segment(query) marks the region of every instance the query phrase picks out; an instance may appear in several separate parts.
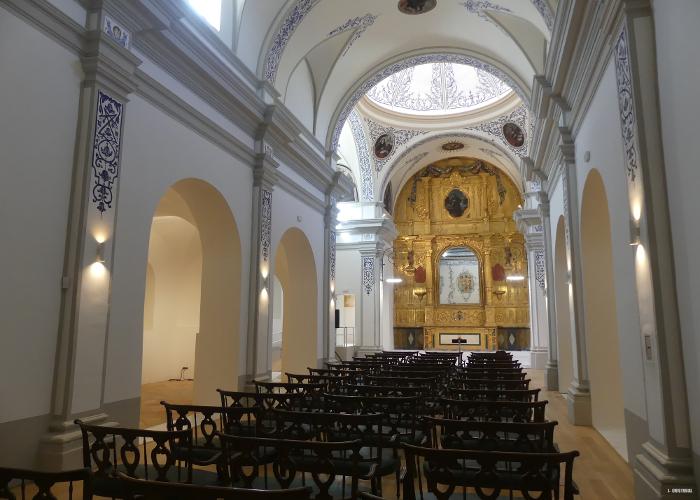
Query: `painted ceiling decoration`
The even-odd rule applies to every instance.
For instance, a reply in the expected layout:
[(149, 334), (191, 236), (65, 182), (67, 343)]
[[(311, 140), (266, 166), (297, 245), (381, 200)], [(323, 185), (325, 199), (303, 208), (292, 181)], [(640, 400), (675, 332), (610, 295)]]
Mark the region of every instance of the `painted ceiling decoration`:
[(413, 15), (417, 15), (424, 14), (429, 12), (435, 8), (437, 4), (437, 0), (399, 0), (398, 5), (398, 10), (404, 14)]
[(368, 145), (368, 142), (361, 119), (357, 111), (353, 110), (349, 117), (351, 130), (356, 146), (360, 170), (360, 201), (373, 201), (374, 197), (374, 179)]
[(451, 141), (444, 143), (441, 147), (443, 150), (448, 151), (454, 151), (459, 150), (464, 148), (465, 146), (463, 142), (455, 141)]
[(524, 103), (529, 103), (528, 94), (505, 72), (493, 65), (463, 54), (442, 54), (426, 54), (411, 57), (389, 65), (366, 80), (357, 87), (340, 112), (332, 137), (331, 145), (333, 150), (337, 149), (340, 133), (344, 124), (357, 102), (379, 83), (394, 74), (405, 69), (420, 65), (444, 62), (471, 66), (490, 74), (512, 89)]
[(264, 79), (273, 84), (274, 84), (282, 54), (294, 32), (306, 16), (320, 0), (297, 0), (274, 37), (272, 44), (266, 55), (264, 71)]
[(544, 20), (545, 24), (550, 32), (551, 32), (554, 22), (554, 14), (547, 0), (531, 0), (533, 4)]
[(368, 13), (363, 16), (357, 17), (350, 19), (340, 26), (328, 33), (328, 37), (333, 37), (341, 33), (353, 30), (356, 30), (347, 43), (345, 48), (341, 55), (342, 56), (346, 55), (351, 47), (364, 33), (371, 25), (373, 25), (378, 16)]
[(461, 113), (481, 107), (502, 98), (511, 92), (511, 88), (495, 76), (481, 69), (466, 65), (447, 62), (437, 62), (410, 67), (395, 73), (375, 85), (367, 94), (369, 99), (380, 106), (397, 112), (430, 115), (443, 115)]
[(386, 157), (379, 157), (375, 156), (374, 160), (376, 172), (380, 172), (385, 165), (390, 161), (395, 151), (415, 137), (427, 134), (429, 131), (414, 129), (399, 129), (381, 124), (368, 118), (365, 118), (370, 137), (370, 142), (373, 143), (380, 137), (386, 134), (391, 134), (394, 139), (392, 151)]
[(488, 0), (467, 0), (459, 3), (464, 6), (469, 13), (476, 14), (481, 19), (495, 26), (501, 30), (506, 31), (497, 23), (495, 21), (484, 12), (489, 10), (492, 11), (506, 13), (512, 13), (512, 11), (505, 7), (495, 4)]

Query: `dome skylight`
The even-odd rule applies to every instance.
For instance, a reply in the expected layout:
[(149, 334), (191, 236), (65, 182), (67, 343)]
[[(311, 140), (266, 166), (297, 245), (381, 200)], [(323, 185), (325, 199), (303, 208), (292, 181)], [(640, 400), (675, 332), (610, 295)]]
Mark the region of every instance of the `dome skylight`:
[(501, 80), (487, 72), (467, 65), (443, 62), (414, 66), (398, 72), (381, 81), (366, 94), (369, 99), (380, 106), (398, 112), (425, 115), (441, 115), (461, 113), (479, 108), (500, 100), (513, 90)]

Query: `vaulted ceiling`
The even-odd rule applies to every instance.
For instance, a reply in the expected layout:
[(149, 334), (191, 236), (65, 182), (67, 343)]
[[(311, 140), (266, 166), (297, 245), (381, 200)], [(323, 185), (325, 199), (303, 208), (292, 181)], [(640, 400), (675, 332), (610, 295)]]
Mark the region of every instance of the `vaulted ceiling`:
[[(237, 46), (238, 56), (262, 78), (272, 83), (287, 104), (299, 104), (300, 96), (306, 96), (313, 109), (307, 110), (305, 118), (317, 137), (329, 146), (337, 139), (336, 122), (350, 111), (347, 105), (359, 97), (354, 93), (369, 79), (386, 69), (402, 69), (397, 63), (421, 54), (458, 54), (482, 63), (493, 70), (527, 99), (534, 74), (541, 71), (552, 18), (552, 8), (548, 0), (438, 0), (436, 9), (422, 15), (407, 15), (399, 11), (396, 0), (247, 0), (243, 6)], [(310, 86), (306, 94), (299, 89), (300, 84)]]
[[(528, 106), (531, 85), (535, 75), (542, 72), (557, 0), (437, 0), (437, 6), (429, 12), (418, 15), (408, 15), (399, 11), (398, 0), (236, 0), (239, 11), (236, 51), (240, 59), (263, 80), (271, 84), (288, 107), (328, 149), (344, 154), (338, 146), (345, 123), (357, 104), (368, 103), (363, 97), (372, 87), (390, 75), (416, 64), (444, 61), (471, 65), (496, 77), (511, 87), (519, 100), (506, 100), (504, 112), (511, 112), (519, 105)], [(461, 138), (475, 154), (499, 165), (518, 182), (518, 155), (485, 136), (468, 124), (450, 127), (417, 127), (427, 131), (411, 143), (410, 154), (397, 151), (390, 167), (383, 172), (373, 168), (375, 193), (393, 177), (398, 183), (409, 174), (411, 161), (417, 157), (432, 158), (438, 146), (451, 138)], [(355, 156), (354, 163), (369, 151), (345, 152), (346, 156)], [(356, 169), (356, 177), (363, 175)], [(379, 192), (373, 198), (382, 198)]]

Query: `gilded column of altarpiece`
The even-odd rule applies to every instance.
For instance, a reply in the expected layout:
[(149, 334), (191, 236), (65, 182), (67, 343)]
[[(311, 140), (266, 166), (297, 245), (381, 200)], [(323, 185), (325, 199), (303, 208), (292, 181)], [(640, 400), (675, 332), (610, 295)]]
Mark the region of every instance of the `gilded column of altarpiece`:
[[(517, 231), (512, 213), (523, 203), (519, 190), (507, 175), (492, 165), (481, 160), (466, 158), (451, 158), (431, 164), (417, 172), (403, 187), (396, 200), (393, 217), (399, 234), (394, 244), (394, 273), (404, 279), (395, 289), (394, 298), (395, 344), (397, 348), (457, 349), (457, 345), (447, 343), (451, 339), (470, 336), (470, 344), (463, 349), (529, 348), (529, 303), (526, 254), (523, 235)], [(448, 256), (472, 260), (472, 267), (459, 266), (460, 274), (453, 276)], [(450, 301), (455, 289), (459, 299)], [(441, 265), (445, 275), (448, 269), (450, 276), (440, 276)], [(441, 278), (443, 293), (441, 301)]]

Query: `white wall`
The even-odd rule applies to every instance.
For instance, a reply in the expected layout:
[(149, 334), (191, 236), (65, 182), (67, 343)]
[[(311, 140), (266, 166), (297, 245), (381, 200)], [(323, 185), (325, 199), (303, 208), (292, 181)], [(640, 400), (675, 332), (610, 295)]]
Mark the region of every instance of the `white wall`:
[(697, 396), (697, 388), (700, 384), (700, 310), (697, 306), (697, 298), (700, 294), (700, 268), (695, 261), (700, 251), (700, 233), (697, 222), (700, 211), (700, 200), (698, 194), (700, 187), (700, 170), (698, 166), (698, 145), (693, 133), (696, 127), (698, 113), (697, 88), (700, 77), (700, 33), (696, 27), (700, 16), (700, 3), (695, 0), (675, 0), (671, 2), (654, 0), (654, 12), (661, 118), (667, 186), (670, 206), (679, 308), (683, 340), (684, 359), (693, 448), (696, 459), (695, 464), (696, 476), (700, 476), (700, 400)]
[(4, 279), (0, 291), (0, 364), (3, 368), (0, 380), (0, 422), (47, 414), (50, 406), (61, 297), (61, 281), (73, 163), (80, 84), (82, 77), (78, 57), (41, 35), (37, 30), (0, 7), (0, 173), (0, 227), (3, 233), (0, 248), (0, 273)]
[[(328, 306), (323, 298), (324, 268), (324, 218), (321, 213), (306, 205), (280, 187), (274, 190), (272, 203), (271, 254), (273, 260), (282, 237), (287, 230), (295, 227), (301, 230), (307, 238), (313, 252), (313, 257), (316, 269), (317, 306), (316, 359), (320, 359), (323, 355), (323, 308)], [(312, 344), (307, 347), (312, 348)]]
[(153, 300), (152, 323), (147, 319), (148, 308), (144, 307), (144, 330), (142, 383), (151, 383), (178, 377), (182, 367), (189, 367), (184, 376), (191, 378), (195, 373), (195, 354), (196, 336), (199, 331), (199, 322), (202, 275), (202, 251), (198, 229), (185, 219), (174, 216), (154, 217), (149, 244), (148, 264), (152, 274), (152, 281), (147, 280), (146, 291), (146, 301)]
[[(252, 169), (163, 113), (135, 94), (127, 106), (123, 137), (122, 170), (112, 286), (112, 307), (110, 316), (104, 401), (108, 403), (134, 398), (140, 396), (143, 337), (143, 313), (148, 245), (152, 217), (163, 194), (179, 180), (194, 177), (205, 181), (216, 187), (228, 204), (234, 217), (241, 240), (242, 257), (240, 333), (247, 331), (249, 257), (252, 204)], [(245, 335), (242, 334), (238, 360), (239, 372), (245, 365)]]

